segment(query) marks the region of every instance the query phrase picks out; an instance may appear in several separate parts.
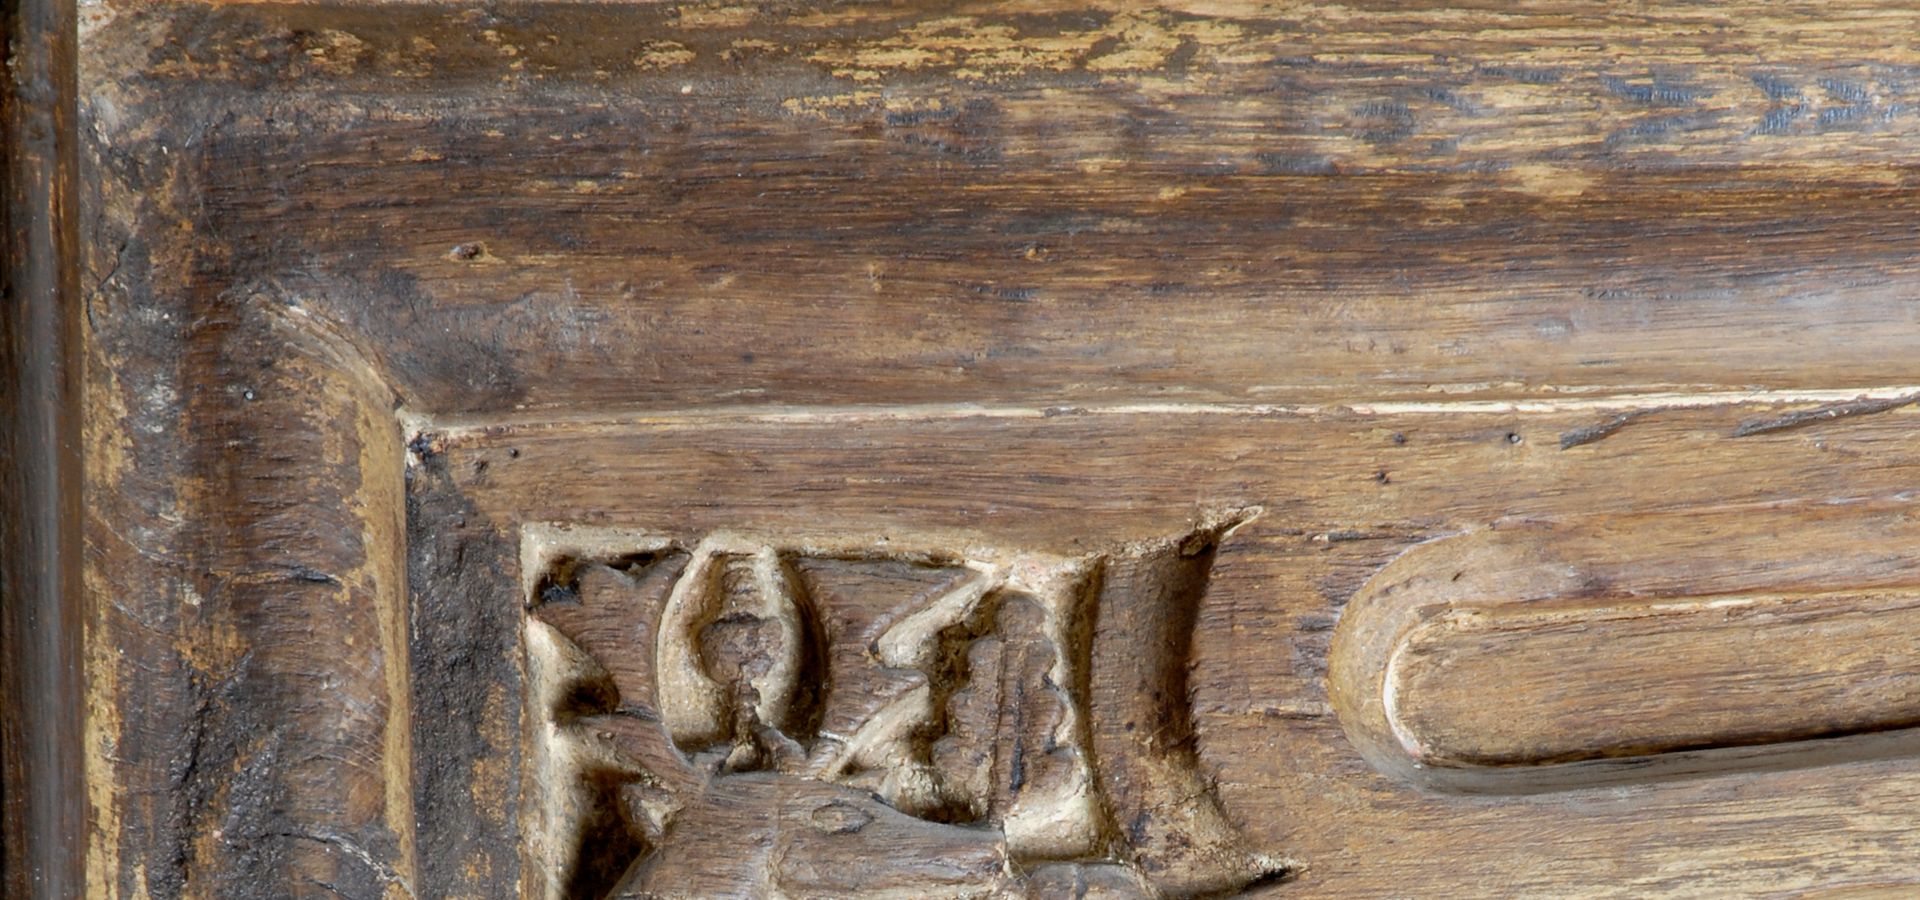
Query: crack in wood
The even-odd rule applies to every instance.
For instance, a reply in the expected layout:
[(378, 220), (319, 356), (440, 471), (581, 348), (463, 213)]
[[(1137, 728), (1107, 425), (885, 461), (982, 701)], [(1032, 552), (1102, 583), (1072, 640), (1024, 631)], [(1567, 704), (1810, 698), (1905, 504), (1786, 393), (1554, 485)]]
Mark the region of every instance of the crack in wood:
[(1743, 422), (1733, 433), (1736, 438), (1787, 431), (1844, 418), (1876, 414), (1901, 408), (1920, 400), (1920, 392), (1902, 396), (1885, 398), (1866, 398), (1790, 413), (1780, 416)]

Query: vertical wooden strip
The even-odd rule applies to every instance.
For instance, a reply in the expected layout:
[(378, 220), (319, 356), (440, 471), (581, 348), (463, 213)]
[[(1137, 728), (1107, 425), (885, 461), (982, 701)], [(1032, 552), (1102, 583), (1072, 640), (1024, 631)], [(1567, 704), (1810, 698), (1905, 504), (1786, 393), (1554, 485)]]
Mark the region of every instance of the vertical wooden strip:
[(85, 829), (82, 727), (79, 430), (80, 310), (77, 270), (75, 9), (68, 0), (7, 0), (4, 6), (0, 98), (5, 180), (4, 269), (0, 271), (0, 659), (0, 719), (4, 724), (0, 892), (8, 896), (81, 896)]
[(517, 558), (507, 532), (450, 485), (449, 458), (431, 449), (431, 440), (415, 440), (417, 462), (405, 475), (408, 530), (404, 537), (410, 589), (410, 690), (421, 706), (411, 726), (416, 758), (413, 787), (418, 841), (418, 897), (534, 896), (542, 881), (536, 867), (523, 867), (522, 816), (521, 793), (537, 773), (523, 757), (521, 696), (526, 684), (518, 626), (525, 595), (506, 587), (520, 580)]
[(416, 876), (404, 603), (402, 443), (390, 413), (391, 396), (373, 370), (329, 334), (301, 331), (296, 314), (274, 312), (278, 297), (255, 293), (234, 301), (211, 300), (199, 323), (204, 353), (189, 360), (197, 376), (184, 407), (191, 427), (208, 438), (192, 451), (198, 535), (190, 551), (198, 603), (187, 625), (195, 640), (194, 672), (183, 700), (192, 705), (193, 744), (177, 792), (191, 799), (183, 828), (173, 835), (191, 854), (179, 873), (187, 893), (226, 896), (296, 893), (316, 883), (348, 896), (415, 895)]

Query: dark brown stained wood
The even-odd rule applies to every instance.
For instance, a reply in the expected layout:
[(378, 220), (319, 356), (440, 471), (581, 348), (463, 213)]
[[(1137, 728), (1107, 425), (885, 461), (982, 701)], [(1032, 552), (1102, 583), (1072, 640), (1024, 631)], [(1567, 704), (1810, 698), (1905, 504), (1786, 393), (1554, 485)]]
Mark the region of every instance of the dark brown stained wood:
[[(1915, 194), (1906, 147), (1915, 127), (1911, 47), (1850, 38), (1847, 14), (1719, 5), (1629, 15), (1577, 10), (1134, 10), (896, 7), (677, 15), (672, 7), (537, 7), (450, 15), (438, 7), (140, 6), (102, 27), (102, 45), (160, 46), (117, 83), (101, 73), (102, 122), (191, 153), (179, 176), (194, 184), (196, 232), (231, 248), (233, 281), (275, 280), (315, 313), (353, 332), (416, 408), (448, 412), (613, 404), (1035, 402), (1156, 399), (1269, 402), (1751, 388), (1848, 388), (1920, 383), (1906, 337)], [(135, 115), (143, 96), (173, 97), (189, 86), (199, 101), (157, 118)], [(1872, 35), (1898, 33), (1913, 11), (1896, 6), (1873, 18)]]
[(73, 9), (50, 0), (9, 0), (0, 6), (0, 175), (5, 195), (0, 201), (0, 748), (0, 892), (8, 896), (79, 896), (83, 892), (88, 788), (84, 769), (82, 665), (87, 614), (82, 592), (80, 410), (82, 356), (80, 312), (76, 82)]
[[(75, 304), (8, 306), (8, 381), (30, 416), (31, 465), (85, 475), (38, 479), (9, 514), (5, 632), (7, 886), (59, 850), (68, 894), (110, 897), (1005, 896), (1656, 896), (1911, 893), (1920, 885), (1920, 758), (1907, 743), (1905, 601), (1917, 591), (1920, 244), (1920, 8), (1893, 0), (1820, 4), (1124, 3), (1119, 0), (826, 4), (104, 2), (30, 5), (32, 33), (78, 44), (43, 70), (76, 98), (9, 158), (8, 260)], [(1409, 638), (1422, 655), (1393, 714), (1469, 765), (1417, 769), (1383, 723), (1385, 662)], [(19, 606), (17, 534), (69, 569)], [(1485, 607), (1491, 620), (1588, 628), (1580, 639), (1460, 630)], [(27, 197), (17, 160), (67, 159)], [(1642, 672), (1600, 653), (1606, 643), (1668, 658)], [(1788, 682), (1816, 687), (1823, 704), (1766, 705)], [(1535, 673), (1495, 702), (1484, 685), (1525, 664)], [(1726, 597), (1777, 611), (1715, 619)], [(44, 713), (57, 727), (16, 742), (17, 725)]]

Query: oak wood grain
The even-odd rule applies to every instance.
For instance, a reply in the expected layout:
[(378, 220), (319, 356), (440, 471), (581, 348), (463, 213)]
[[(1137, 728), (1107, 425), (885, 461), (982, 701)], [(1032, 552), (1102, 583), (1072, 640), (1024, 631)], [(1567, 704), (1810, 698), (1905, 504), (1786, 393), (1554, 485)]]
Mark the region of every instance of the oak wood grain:
[[(71, 316), (84, 341), (83, 486), (85, 638), (85, 690), (59, 694), (84, 725), (86, 891), (99, 896), (549, 896), (672, 883), (691, 895), (969, 890), (1126, 896), (1206, 888), (1186, 863), (1254, 860), (1250, 891), (1273, 896), (1659, 896), (1913, 890), (1920, 777), (1901, 738), (1806, 754), (1836, 712), (1847, 729), (1907, 724), (1900, 704), (1846, 694), (1906, 637), (1898, 603), (1852, 627), (1615, 631), (1610, 642), (1688, 648), (1610, 729), (1566, 710), (1525, 723), (1461, 692), (1399, 711), (1460, 723), (1459, 740), (1508, 761), (1643, 749), (1681, 731), (1797, 738), (1745, 747), (1739, 763), (1681, 748), (1660, 777), (1476, 795), (1415, 777), (1370, 739), (1372, 656), (1341, 672), (1343, 629), (1391, 639), (1404, 619), (1359, 613), (1396, 584), (1456, 606), (1507, 596), (1556, 621), (1666, 598), (1896, 597), (1915, 590), (1915, 141), (1920, 138), (1920, 14), (1906, 3), (1531, 5), (1174, 3), (561, 4), (106, 2), (79, 9), (76, 116), (53, 131), (77, 146)], [(1121, 616), (1045, 618), (1060, 665), (1069, 704), (1134, 714), (1083, 723), (1105, 798), (1139, 825), (1097, 834), (1101, 855), (1032, 855), (1033, 833), (999, 820), (1026, 785), (996, 782), (1035, 742), (980, 707), (954, 717), (986, 819), (959, 826), (867, 798), (803, 773), (753, 768), (787, 747), (752, 727), (783, 704), (734, 696), (724, 741), (614, 765), (579, 748), (658, 739), (658, 705), (602, 701), (652, 691), (660, 660), (618, 650), (654, 626), (656, 597), (588, 617), (650, 551), (756, 534), (842, 639), (815, 648), (851, 673), (869, 652), (850, 623), (894, 609), (885, 572), (835, 581), (795, 560), (1087, 559), (1120, 573), (1228, 519), (1204, 577), (1133, 578)], [(1507, 634), (1471, 681), (1530, 665), (1518, 704), (1586, 671), (1598, 704), (1634, 673)], [(1019, 602), (979, 626), (982, 696), (1017, 696), (1047, 656)], [(1835, 702), (1825, 711), (1731, 702), (1803, 672)], [(554, 580), (534, 548), (559, 534), (588, 578)], [(876, 714), (828, 691), (824, 700), (853, 727)], [(699, 794), (676, 827), (657, 791)], [(1734, 687), (1709, 695), (1684, 677), (1707, 668)], [(1737, 657), (1721, 630), (1772, 648)]]
[[(1910, 351), (1913, 89), (1910, 9), (1656, 8), (1630, 15), (1572, 6), (1510, 11), (1425, 8), (962, 6), (787, 10), (534, 6), (512, 13), (405, 6), (141, 6), (116, 15), (98, 43), (161, 48), (96, 75), (102, 125), (191, 152), (195, 231), (232, 249), (236, 284), (270, 278), (362, 342), (417, 408), (441, 411), (742, 403), (1113, 402), (1146, 398), (1234, 403), (1752, 388), (1854, 388), (1920, 383)], [(158, 118), (124, 112), (188, 89), (204, 102)]]

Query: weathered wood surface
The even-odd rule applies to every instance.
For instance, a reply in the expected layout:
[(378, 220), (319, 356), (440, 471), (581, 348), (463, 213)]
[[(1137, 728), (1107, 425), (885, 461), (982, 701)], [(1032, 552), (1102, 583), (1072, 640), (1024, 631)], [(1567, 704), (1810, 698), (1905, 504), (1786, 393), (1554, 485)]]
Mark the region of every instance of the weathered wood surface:
[[(203, 236), (231, 249), (242, 283), (271, 276), (356, 333), (416, 407), (444, 412), (615, 404), (675, 407), (717, 402), (882, 403), (1176, 399), (1265, 401), (1763, 387), (1845, 388), (1920, 383), (1908, 337), (1915, 195), (1910, 167), (1920, 96), (1906, 7), (1682, 6), (1627, 15), (1549, 7), (1523, 12), (1343, 7), (1161, 9), (867, 6), (761, 14), (749, 8), (549, 7), (451, 13), (443, 7), (148, 8), (122, 14), (96, 45), (117, 41), (136, 58), (96, 75), (102, 123), (151, 132), (154, 145), (185, 153)], [(139, 85), (180, 109), (168, 117), (135, 114)]]
[[(1438, 605), (1510, 601), (1539, 616), (1692, 597), (1835, 603), (1862, 628), (1785, 632), (1808, 649), (1744, 676), (1708, 654), (1646, 664), (1676, 677), (1701, 664), (1752, 688), (1796, 665), (1836, 690), (1850, 671), (1905, 683), (1894, 598), (1913, 590), (1916, 351), (1920, 16), (1908, 3), (1528, 6), (1005, 3), (762, 6), (108, 3), (81, 10), (77, 284), (84, 286), (86, 666), (84, 877), (96, 896), (488, 896), (672, 884), (680, 893), (961, 890), (1179, 892), (1225, 872), (1269, 896), (1754, 894), (1915, 886), (1920, 768), (1904, 743), (1905, 707), (1847, 700), (1889, 739), (1803, 748), (1849, 731), (1750, 703), (1656, 778), (1472, 792), (1411, 773), (1369, 739), (1372, 668), (1330, 688), (1329, 645), (1405, 620), (1343, 611), (1403, 577), (1455, 583), (1403, 551), (1517, 535), (1471, 586), (1533, 586), (1533, 593), (1438, 592)], [(891, 664), (861, 676), (863, 616), (885, 616), (898, 573), (824, 587), (808, 559), (932, 566), (1026, 559), (1090, 574), (1080, 593), (1013, 580), (977, 617), (910, 634), (1004, 673), (938, 733), (866, 732), (881, 753), (845, 784), (793, 761), (832, 755), (808, 704), (859, 729), (885, 710), (842, 706), (836, 681), (962, 693), (956, 670)], [(727, 533), (761, 542), (683, 635), (681, 681), (618, 643), (650, 640), (669, 600), (624, 600), (584, 626), (546, 580), (550, 539), (595, 578), (638, 578), (641, 553), (688, 553)], [(1601, 716), (1552, 733), (1552, 758), (1646, 750), (1650, 713), (1603, 697), (1582, 708), (1519, 691), (1544, 716)], [(712, 743), (645, 723), (691, 671), (713, 683)], [(1076, 786), (1026, 803), (1025, 759), (1089, 749)], [(1466, 694), (1426, 707), (1489, 748), (1517, 741)], [(1022, 732), (1031, 676), (1042, 668), (1073, 725)], [(1210, 563), (1208, 575), (1139, 575), (1153, 548)], [(777, 562), (814, 606), (772, 601)], [(1128, 679), (1101, 667), (1134, 651), (1159, 654)], [(782, 677), (822, 657), (817, 695)], [(1669, 721), (1717, 714), (1676, 692)], [(1215, 544), (1175, 539), (1241, 521)]]
[[(1513, 533), (1494, 549), (1408, 563), (1467, 599), (1524, 601), (1555, 610), (1773, 592), (1811, 602), (1846, 586), (1863, 595), (1838, 602), (1864, 616), (1884, 612), (1872, 595), (1915, 584), (1910, 508), (1912, 410), (1900, 409), (1821, 427), (1736, 438), (1745, 424), (1782, 418), (1782, 406), (1730, 403), (1645, 414), (1603, 441), (1562, 450), (1555, 437), (1617, 416), (1606, 410), (1505, 411), (1444, 408), (1419, 412), (1091, 411), (1064, 415), (1017, 409), (944, 415), (742, 413), (444, 428), (424, 431), (425, 469), (443, 473), (493, 522), (563, 522), (694, 535), (725, 527), (770, 530), (797, 542), (847, 540), (955, 547), (1008, 544), (1057, 552), (1180, 529), (1215, 503), (1262, 510), (1226, 542), (1196, 630), (1192, 687), (1201, 755), (1258, 850), (1302, 862), (1297, 888), (1361, 894), (1481, 894), (1493, 880), (1512, 890), (1634, 895), (1652, 892), (1793, 890), (1853, 881), (1905, 883), (1912, 871), (1902, 854), (1859, 851), (1852, 839), (1901, 843), (1913, 827), (1912, 735), (1886, 745), (1803, 748), (1778, 743), (1809, 736), (1800, 719), (1826, 711), (1752, 698), (1743, 708), (1760, 733), (1723, 743), (1753, 749), (1732, 759), (1682, 755), (1663, 770), (1598, 779), (1605, 789), (1539, 794), (1568, 786), (1524, 773), (1472, 789), (1510, 794), (1496, 801), (1436, 790), (1391, 764), (1377, 770), (1357, 755), (1328, 691), (1328, 640), (1356, 591), (1406, 548)], [(1631, 647), (1598, 631), (1583, 651), (1596, 660), (1548, 659), (1512, 687), (1484, 678), (1455, 688), (1514, 717), (1483, 740), (1518, 740), (1556, 714), (1577, 722), (1554, 736), (1603, 755), (1622, 732), (1656, 720), (1547, 691), (1615, 665), (1675, 679), (1727, 652), (1717, 643), (1778, 637), (1753, 627), (1724, 630), (1688, 655), (1606, 658)], [(1807, 655), (1793, 660), (1834, 686), (1898, 689), (1911, 637), (1792, 630)], [(1616, 684), (1633, 703), (1671, 703), (1674, 716), (1709, 715), (1720, 698), (1641, 694), (1624, 678)], [(1727, 673), (1741, 688), (1764, 689), (1779, 677), (1756, 652), (1751, 670)], [(1437, 880), (1421, 871), (1437, 857), (1467, 873)], [(1839, 816), (1852, 838), (1807, 840)], [(1530, 710), (1504, 706), (1529, 689), (1545, 693)]]

